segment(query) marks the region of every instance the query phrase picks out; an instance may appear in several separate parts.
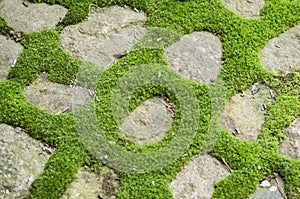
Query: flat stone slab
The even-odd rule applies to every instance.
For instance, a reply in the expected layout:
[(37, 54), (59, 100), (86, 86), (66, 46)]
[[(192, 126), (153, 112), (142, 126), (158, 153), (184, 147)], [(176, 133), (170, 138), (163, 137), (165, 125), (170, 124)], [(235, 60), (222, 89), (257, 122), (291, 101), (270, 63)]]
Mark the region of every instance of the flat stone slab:
[(196, 82), (201, 83), (209, 83), (212, 79), (216, 79), (222, 66), (221, 62), (222, 52), (222, 44), (219, 38), (210, 33), (206, 32), (195, 32), (188, 35), (184, 35), (179, 41), (173, 44), (166, 48), (166, 58), (169, 63), (171, 68), (184, 77)]
[(209, 155), (201, 155), (192, 159), (182, 170), (177, 176), (170, 184), (170, 189), (171, 189), (175, 199), (210, 199), (212, 196), (215, 189), (214, 188), (215, 183), (225, 178), (230, 174), (218, 160)]
[(29, 136), (19, 128), (14, 129), (14, 128), (8, 125), (4, 124), (0, 124), (0, 198), (21, 198), (28, 194), (28, 190), (31, 184), (37, 176), (43, 172), (44, 167), (50, 156), (42, 150), (43, 148), (43, 144)]
[(285, 131), (285, 138), (283, 142), (281, 144), (279, 148), (279, 154), (284, 156), (287, 157), (293, 158), (299, 160), (300, 160), (300, 117), (298, 117)]
[[(230, 133), (234, 132), (235, 135), (239, 138), (246, 141), (255, 141), (259, 134), (265, 121), (266, 107), (264, 108), (264, 104), (267, 106), (272, 100), (270, 97), (270, 89), (263, 85), (257, 85), (252, 88), (247, 90), (242, 94), (238, 94), (232, 97), (230, 101), (226, 106), (222, 113), (221, 118), (221, 123)], [(257, 92), (254, 99), (252, 93), (252, 92)]]
[(34, 4), (26, 2), (27, 3), (22, 3), (25, 1), (19, 0), (3, 0), (0, 4), (0, 15), (3, 16), (10, 26), (13, 27), (16, 31), (20, 31), (28, 33), (35, 32), (47, 29), (54, 28), (56, 24), (63, 19), (68, 10), (62, 6), (56, 5), (48, 5), (44, 3)]
[(20, 44), (13, 42), (15, 41), (9, 40), (5, 37), (1, 35), (0, 36), (0, 47), (1, 45), (0, 52), (0, 82), (5, 80), (7, 77), (11, 69), (15, 64), (17, 60), (17, 59), (22, 52), (23, 50), (23, 46)]
[[(278, 188), (278, 186), (274, 178), (270, 182), (271, 186), (267, 188), (259, 187), (258, 188), (256, 192), (249, 198), (251, 199), (284, 199), (283, 195), (280, 192)], [(278, 176), (277, 178), (282, 189), (284, 190), (284, 183), (282, 178)]]
[(260, 16), (260, 11), (263, 7), (265, 3), (265, 1), (263, 0), (222, 0), (226, 7), (233, 11), (238, 15), (245, 18), (259, 18)]
[[(30, 85), (25, 88), (24, 94), (29, 101), (40, 108), (51, 113), (57, 114), (60, 113), (70, 112), (74, 106), (78, 107), (88, 101), (91, 97), (87, 89), (78, 86), (74, 87), (69, 86), (49, 81), (46, 76), (46, 74), (44, 74), (38, 78)], [(76, 97), (74, 96), (76, 93)]]
[(98, 198), (105, 199), (116, 199), (117, 190), (120, 187), (119, 178), (114, 172), (114, 171), (106, 167), (103, 167), (99, 174), (93, 173), (87, 168), (81, 168), (78, 172), (76, 177), (73, 182), (69, 185), (61, 199), (100, 199)]
[(82, 60), (94, 63), (104, 69), (108, 68), (116, 59), (115, 54), (131, 49), (143, 36), (146, 32), (146, 28), (143, 26), (146, 21), (146, 16), (143, 12), (138, 13), (128, 8), (124, 8), (119, 6), (114, 6), (106, 8), (93, 10), (87, 20), (79, 24), (66, 27), (60, 37), (61, 41), (61, 46), (69, 53), (73, 56)]
[(270, 71), (278, 73), (295, 72), (295, 71), (300, 72), (300, 25), (296, 25), (283, 33), (272, 39), (268, 41), (260, 53), (260, 59), (263, 66)]
[(125, 136), (131, 139), (139, 145), (152, 144), (162, 140), (167, 133), (172, 127), (173, 118), (171, 114), (163, 103), (160, 98), (156, 97), (147, 100), (135, 109), (130, 115), (125, 118), (123, 122), (120, 126), (120, 133)]

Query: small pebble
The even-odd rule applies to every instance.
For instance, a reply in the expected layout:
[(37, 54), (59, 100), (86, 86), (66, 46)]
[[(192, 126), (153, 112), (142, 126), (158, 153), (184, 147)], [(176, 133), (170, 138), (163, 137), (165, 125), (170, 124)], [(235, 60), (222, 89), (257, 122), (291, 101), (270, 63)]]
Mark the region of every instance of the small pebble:
[(277, 191), (277, 187), (275, 186), (273, 186), (268, 189), (272, 192), (273, 192)]
[(260, 187), (267, 188), (271, 187), (271, 183), (267, 180), (265, 180), (260, 183)]
[(16, 133), (19, 133), (23, 130), (19, 127), (16, 127), (15, 130)]

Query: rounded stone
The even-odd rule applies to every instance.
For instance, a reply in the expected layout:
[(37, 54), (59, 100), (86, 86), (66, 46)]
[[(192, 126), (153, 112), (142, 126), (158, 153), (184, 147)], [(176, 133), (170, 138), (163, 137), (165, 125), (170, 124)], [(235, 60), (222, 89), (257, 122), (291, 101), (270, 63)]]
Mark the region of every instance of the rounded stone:
[(268, 41), (260, 53), (260, 59), (263, 66), (267, 69), (273, 72), (280, 73), (296, 72), (300, 72), (300, 25), (296, 25), (283, 33), (272, 39)]
[(285, 129), (285, 137), (284, 141), (280, 144), (279, 150), (279, 154), (283, 156), (300, 160), (300, 115), (290, 126)]
[(146, 32), (146, 30), (143, 26), (146, 21), (146, 15), (142, 12), (138, 13), (128, 8), (124, 8), (119, 6), (114, 6), (106, 8), (93, 10), (87, 20), (79, 24), (66, 27), (60, 37), (62, 48), (73, 56), (82, 60), (94, 63), (104, 69), (108, 68), (110, 66), (116, 61), (116, 57), (114, 55), (127, 50), (128, 51), (139, 41)]
[(226, 7), (233, 11), (238, 15), (245, 18), (259, 18), (260, 16), (260, 11), (263, 7), (265, 3), (265, 1), (263, 0), (222, 0)]
[(139, 145), (152, 144), (157, 142), (164, 138), (164, 137), (172, 127), (173, 119), (170, 112), (166, 108), (161, 99), (157, 97), (147, 100), (137, 107), (130, 115), (125, 118), (120, 126), (120, 133), (125, 136), (131, 139)]
[(30, 193), (28, 191), (31, 184), (34, 180), (43, 172), (45, 164), (50, 156), (42, 151), (43, 144), (40, 142), (32, 138), (27, 134), (21, 130), (18, 134), (14, 128), (8, 125), (4, 124), (0, 124), (0, 198), (20, 198)]
[(20, 44), (13, 42), (15, 41), (9, 40), (5, 37), (0, 35), (0, 47), (1, 45), (0, 52), (0, 82), (5, 80), (7, 77), (11, 69), (16, 63), (17, 59), (22, 52), (23, 50), (23, 46)]
[(63, 19), (68, 10), (62, 6), (56, 5), (48, 5), (44, 3), (34, 4), (26, 2), (27, 6), (25, 6), (22, 0), (3, 0), (0, 4), (1, 9), (0, 10), (0, 15), (3, 16), (10, 26), (14, 28), (14, 30), (18, 31), (27, 32), (25, 33), (35, 32), (47, 29), (54, 28), (56, 24)]
[(104, 166), (98, 173), (93, 173), (87, 168), (80, 168), (75, 178), (71, 184), (67, 188), (64, 194), (60, 199), (96, 199), (100, 198), (105, 199), (116, 199), (117, 190), (120, 186), (119, 179), (118, 175), (112, 170)]
[(166, 48), (166, 58), (169, 63), (171, 68), (184, 77), (196, 82), (201, 83), (207, 83), (211, 82), (211, 79), (216, 79), (218, 75), (221, 68), (222, 44), (219, 38), (210, 33), (206, 32), (195, 32), (188, 35), (184, 35), (179, 41), (173, 44)]
[[(246, 90), (243, 94), (238, 94), (232, 97), (229, 102), (224, 109), (221, 116), (221, 122), (224, 127), (231, 133), (235, 134), (239, 138), (246, 141), (255, 141), (257, 138), (261, 130), (265, 120), (266, 116), (266, 110), (263, 105), (267, 106), (272, 100), (270, 97), (269, 88), (263, 85), (258, 85), (250, 89)], [(253, 96), (253, 91), (258, 92)]]
[[(30, 85), (25, 88), (24, 93), (28, 101), (32, 103), (42, 109), (55, 114), (63, 113), (72, 111), (73, 106), (77, 107), (83, 104), (92, 98), (87, 89), (77, 86), (73, 87), (53, 82), (49, 81), (45, 74), (38, 78)], [(73, 96), (76, 94), (76, 97)]]
[(171, 189), (175, 199), (196, 199), (203, 198), (207, 199), (211, 198), (215, 189), (214, 187), (215, 183), (225, 178), (230, 174), (220, 162), (216, 159), (209, 155), (200, 155), (195, 157), (183, 168), (181, 172), (179, 172), (176, 178), (169, 185)]

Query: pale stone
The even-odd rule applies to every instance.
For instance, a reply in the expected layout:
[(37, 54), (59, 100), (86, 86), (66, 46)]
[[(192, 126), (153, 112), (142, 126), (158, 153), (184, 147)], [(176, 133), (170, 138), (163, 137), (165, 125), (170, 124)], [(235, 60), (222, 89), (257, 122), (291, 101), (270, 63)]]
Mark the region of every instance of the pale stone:
[(273, 72), (280, 73), (296, 72), (300, 72), (300, 25), (296, 25), (283, 33), (272, 39), (268, 41), (260, 53), (260, 59), (263, 66), (267, 69)]
[(170, 184), (170, 188), (172, 191), (175, 199), (210, 199), (212, 196), (215, 189), (214, 187), (215, 183), (227, 177), (230, 174), (220, 162), (209, 155), (200, 155), (195, 157), (183, 168), (181, 172), (179, 172), (176, 178)]
[(19, 0), (3, 0), (0, 4), (0, 15), (3, 16), (10, 26), (14, 28), (14, 30), (28, 33), (33, 32), (41, 31), (42, 30), (54, 28), (64, 17), (68, 10), (62, 6), (56, 5), (48, 5), (44, 3), (34, 4), (27, 2), (28, 6), (27, 7), (22, 3), (25, 1)]
[(12, 67), (16, 64), (17, 60), (17, 59), (22, 52), (23, 50), (23, 46), (20, 44), (16, 43), (11, 40), (9, 40), (5, 37), (0, 35), (0, 82), (5, 80), (7, 77)]
[(210, 33), (206, 32), (195, 32), (188, 35), (184, 35), (179, 41), (166, 48), (166, 58), (169, 63), (171, 68), (184, 77), (196, 82), (201, 83), (210, 83), (212, 79), (216, 79), (219, 73), (222, 66), (221, 62), (222, 52), (222, 44), (219, 38)]

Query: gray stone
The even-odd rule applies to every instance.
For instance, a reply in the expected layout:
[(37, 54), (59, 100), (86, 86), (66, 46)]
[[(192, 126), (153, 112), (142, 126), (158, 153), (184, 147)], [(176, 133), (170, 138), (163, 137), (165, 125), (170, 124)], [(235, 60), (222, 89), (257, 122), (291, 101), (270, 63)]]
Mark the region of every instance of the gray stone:
[(231, 10), (235, 12), (238, 15), (245, 18), (259, 18), (260, 16), (260, 11), (266, 2), (263, 0), (222, 0), (225, 5), (226, 6)]
[(222, 44), (219, 38), (210, 33), (206, 32), (195, 32), (189, 35), (184, 35), (178, 42), (166, 48), (166, 57), (172, 69), (173, 69), (184, 77), (199, 83), (209, 83), (212, 79), (216, 79), (218, 75), (221, 68)]
[(0, 124), (0, 199), (17, 198), (21, 198), (28, 194), (28, 190), (31, 184), (37, 176), (43, 172), (44, 166), (49, 158), (48, 154), (42, 151), (43, 144), (31, 138), (28, 134), (23, 131), (19, 131), (18, 134), (15, 129), (5, 124)]
[(114, 171), (104, 166), (101, 171), (97, 174), (92, 172), (87, 168), (81, 168), (78, 172), (76, 177), (72, 183), (68, 186), (64, 194), (61, 198), (62, 199), (96, 199), (100, 198), (105, 199), (116, 199), (116, 194), (119, 187), (120, 187), (119, 178), (114, 172)]
[(229, 171), (226, 170), (219, 161), (209, 155), (201, 155), (194, 158), (190, 161), (170, 184), (170, 189), (171, 189), (175, 199), (210, 199), (212, 196), (215, 189), (214, 188), (215, 183), (225, 178), (229, 175)]
[(299, 160), (300, 160), (300, 117), (298, 117), (285, 131), (285, 139), (281, 144), (279, 148), (279, 154), (284, 156), (287, 157), (293, 158)]
[(85, 22), (79, 24), (66, 27), (61, 35), (61, 45), (68, 53), (77, 58), (94, 63), (104, 69), (108, 68), (116, 59), (113, 55), (131, 49), (142, 37), (145, 34), (146, 30), (143, 26), (146, 20), (146, 16), (143, 12), (138, 13), (131, 10), (130, 9), (116, 6), (106, 8), (93, 10), (93, 11)]
[(293, 72), (295, 71), (300, 72), (300, 25), (296, 25), (283, 33), (272, 39), (268, 41), (268, 42), (264, 47), (260, 53), (260, 59), (263, 66), (267, 69), (274, 72), (280, 73)]
[(87, 89), (78, 86), (74, 87), (52, 82), (48, 80), (45, 74), (44, 74), (38, 78), (30, 85), (25, 88), (24, 93), (27, 99), (32, 103), (42, 109), (55, 114), (61, 113), (68, 112), (72, 111), (73, 106), (77, 107), (83, 104), (92, 98)]
[(17, 31), (27, 32), (25, 33), (35, 32), (47, 29), (54, 28), (57, 23), (63, 19), (68, 10), (62, 6), (56, 5), (48, 5), (43, 3), (35, 4), (30, 3), (26, 2), (28, 4), (27, 8), (23, 3), (25, 1), (19, 0), (3, 0), (0, 4), (0, 15), (3, 16), (10, 26), (14, 28)]
[(6, 79), (8, 74), (9, 74), (10, 69), (14, 66), (17, 60), (17, 59), (23, 50), (23, 46), (14, 42), (11, 40), (6, 39), (6, 37), (0, 35), (0, 77), (0, 81), (2, 81)]
[[(267, 188), (258, 187), (257, 191), (249, 198), (251, 199), (285, 199), (279, 191), (275, 179), (272, 179), (271, 182), (271, 187)], [(277, 177), (278, 180), (282, 189), (284, 190), (284, 185), (283, 181), (281, 177)]]
[(159, 141), (159, 140), (163, 139), (167, 132), (172, 128), (172, 124), (173, 120), (171, 113), (167, 110), (165, 106), (162, 102), (160, 98), (156, 97), (147, 100), (135, 109), (130, 115), (125, 118), (123, 122), (120, 126), (120, 133), (136, 142), (138, 145), (152, 144)]
[(234, 132), (238, 138), (248, 141), (255, 141), (257, 138), (260, 132), (265, 120), (265, 116), (266, 110), (264, 110), (263, 104), (267, 105), (273, 100), (270, 97), (269, 88), (263, 85), (259, 85), (253, 86), (253, 92), (259, 88), (259, 92), (255, 94), (254, 99), (253, 97), (251, 89), (247, 90), (242, 94), (238, 94), (232, 97), (230, 101), (226, 106), (222, 113), (221, 120), (222, 125), (231, 133)]

